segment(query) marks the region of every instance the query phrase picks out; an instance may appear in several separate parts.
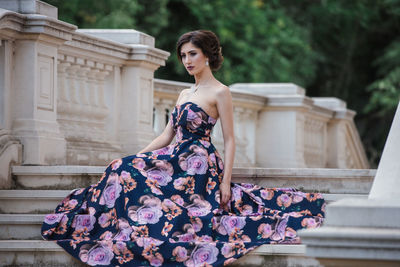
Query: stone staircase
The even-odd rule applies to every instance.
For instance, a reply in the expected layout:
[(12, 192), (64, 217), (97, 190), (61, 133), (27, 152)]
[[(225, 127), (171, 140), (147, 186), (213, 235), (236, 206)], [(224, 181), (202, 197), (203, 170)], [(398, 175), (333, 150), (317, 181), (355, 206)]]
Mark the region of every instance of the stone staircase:
[[(54, 242), (43, 241), (40, 234), (40, 229), (44, 214), (50, 213), (63, 198), (74, 188), (85, 187), (97, 181), (106, 167), (88, 166), (12, 166), (13, 186), (8, 190), (0, 190), (0, 266), (84, 266), (66, 253)], [(324, 194), (325, 198), (329, 202), (348, 197), (367, 198), (376, 170), (326, 169), (276, 169), (254, 168), (235, 168), (233, 172), (232, 181), (255, 183), (265, 187), (294, 187), (307, 192), (320, 192)], [(320, 266), (315, 259), (304, 257), (305, 247), (301, 245), (263, 245), (235, 262), (232, 266)]]

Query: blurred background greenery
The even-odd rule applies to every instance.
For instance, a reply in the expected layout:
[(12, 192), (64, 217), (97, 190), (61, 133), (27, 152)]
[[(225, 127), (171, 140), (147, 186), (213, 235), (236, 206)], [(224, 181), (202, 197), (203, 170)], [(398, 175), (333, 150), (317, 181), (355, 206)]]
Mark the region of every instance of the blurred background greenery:
[(76, 25), (81, 28), (135, 29), (154, 36), (156, 40), (156, 47), (172, 53), (165, 66), (156, 71), (155, 76), (164, 79), (193, 82), (192, 79), (178, 61), (175, 54), (175, 44), (180, 35), (188, 31), (199, 29), (213, 30), (220, 38), (223, 54), (225, 58), (223, 66), (216, 74), (217, 78), (227, 85), (239, 82), (293, 82), (305, 88), (308, 96), (333, 96), (345, 100), (349, 108), (358, 112), (355, 120), (372, 167), (377, 167), (400, 95), (400, 0), (211, 0), (44, 0), (58, 8), (59, 19)]

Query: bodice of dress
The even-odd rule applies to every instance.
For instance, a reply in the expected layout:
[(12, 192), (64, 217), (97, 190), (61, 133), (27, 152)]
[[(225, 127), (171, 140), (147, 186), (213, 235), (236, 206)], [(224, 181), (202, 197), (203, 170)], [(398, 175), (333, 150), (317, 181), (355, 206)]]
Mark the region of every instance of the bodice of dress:
[(199, 106), (196, 103), (188, 101), (180, 105), (176, 105), (171, 115), (172, 120), (174, 129), (176, 133), (176, 141), (179, 142), (183, 140), (190, 139), (200, 139), (207, 140), (211, 143), (211, 131), (215, 124), (217, 120), (210, 116)]

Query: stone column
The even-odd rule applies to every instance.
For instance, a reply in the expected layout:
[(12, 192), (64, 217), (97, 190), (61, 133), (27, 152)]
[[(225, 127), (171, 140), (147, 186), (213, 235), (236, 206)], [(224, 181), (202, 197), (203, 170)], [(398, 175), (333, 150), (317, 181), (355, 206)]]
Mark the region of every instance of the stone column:
[(155, 41), (153, 37), (135, 30), (110, 30), (78, 30), (80, 32), (115, 41), (121, 43), (128, 44), (131, 48), (131, 53), (121, 68), (121, 82), (119, 108), (119, 139), (123, 151), (129, 154), (134, 154), (147, 145), (155, 136), (152, 126), (153, 110), (153, 101), (154, 91), (153, 87), (154, 71), (161, 66), (164, 65), (169, 53), (154, 47)]
[[(386, 199), (394, 201), (400, 204), (400, 103), (399, 103), (384, 149), (373, 184), (369, 195), (369, 199)], [(397, 222), (400, 229), (400, 218)]]
[(21, 141), (23, 148), (22, 164), (65, 164), (65, 142), (64, 137), (60, 132), (57, 117), (57, 49), (63, 43), (71, 39), (72, 33), (77, 28), (70, 24), (57, 20), (57, 8), (40, 1), (30, 0), (10, 0), (8, 1), (0, 1), (0, 8), (8, 9), (7, 16), (0, 15), (0, 24), (6, 25), (7, 31), (2, 31), (14, 40), (13, 47), (13, 71), (10, 84), (12, 93), (8, 100), (11, 102), (10, 115), (12, 135)]
[(65, 157), (65, 142), (63, 137), (60, 133), (58, 125), (56, 121), (56, 94), (55, 85), (57, 80), (56, 71), (56, 67), (57, 51), (55, 47), (44, 45), (39, 43), (35, 40), (17, 40), (15, 47), (15, 65), (14, 90), (15, 93), (13, 115), (13, 132), (17, 138), (21, 140), (24, 146), (23, 153), (23, 164), (56, 164), (64, 163)]
[(265, 107), (259, 113), (256, 134), (256, 165), (260, 167), (280, 168), (284, 167), (295, 168), (299, 168), (306, 167), (304, 156), (304, 114), (311, 110), (312, 100), (305, 96), (305, 90), (294, 84), (235, 84), (230, 87), (237, 92), (244, 92), (258, 95), (266, 99)]
[(368, 199), (343, 199), (327, 206), (326, 219), (322, 228), (310, 230), (305, 230), (300, 233), (301, 239), (307, 246), (307, 256), (316, 257), (324, 266), (400, 266), (400, 166), (399, 162), (400, 156), (400, 102), (399, 104), (384, 149)]

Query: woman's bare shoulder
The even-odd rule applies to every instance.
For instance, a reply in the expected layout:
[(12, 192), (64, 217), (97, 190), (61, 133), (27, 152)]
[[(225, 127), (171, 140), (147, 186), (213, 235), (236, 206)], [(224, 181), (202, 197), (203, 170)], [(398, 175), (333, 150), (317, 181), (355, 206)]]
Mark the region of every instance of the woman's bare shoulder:
[(216, 93), (217, 97), (229, 97), (231, 95), (230, 90), (231, 89), (227, 86), (221, 83), (216, 89)]

